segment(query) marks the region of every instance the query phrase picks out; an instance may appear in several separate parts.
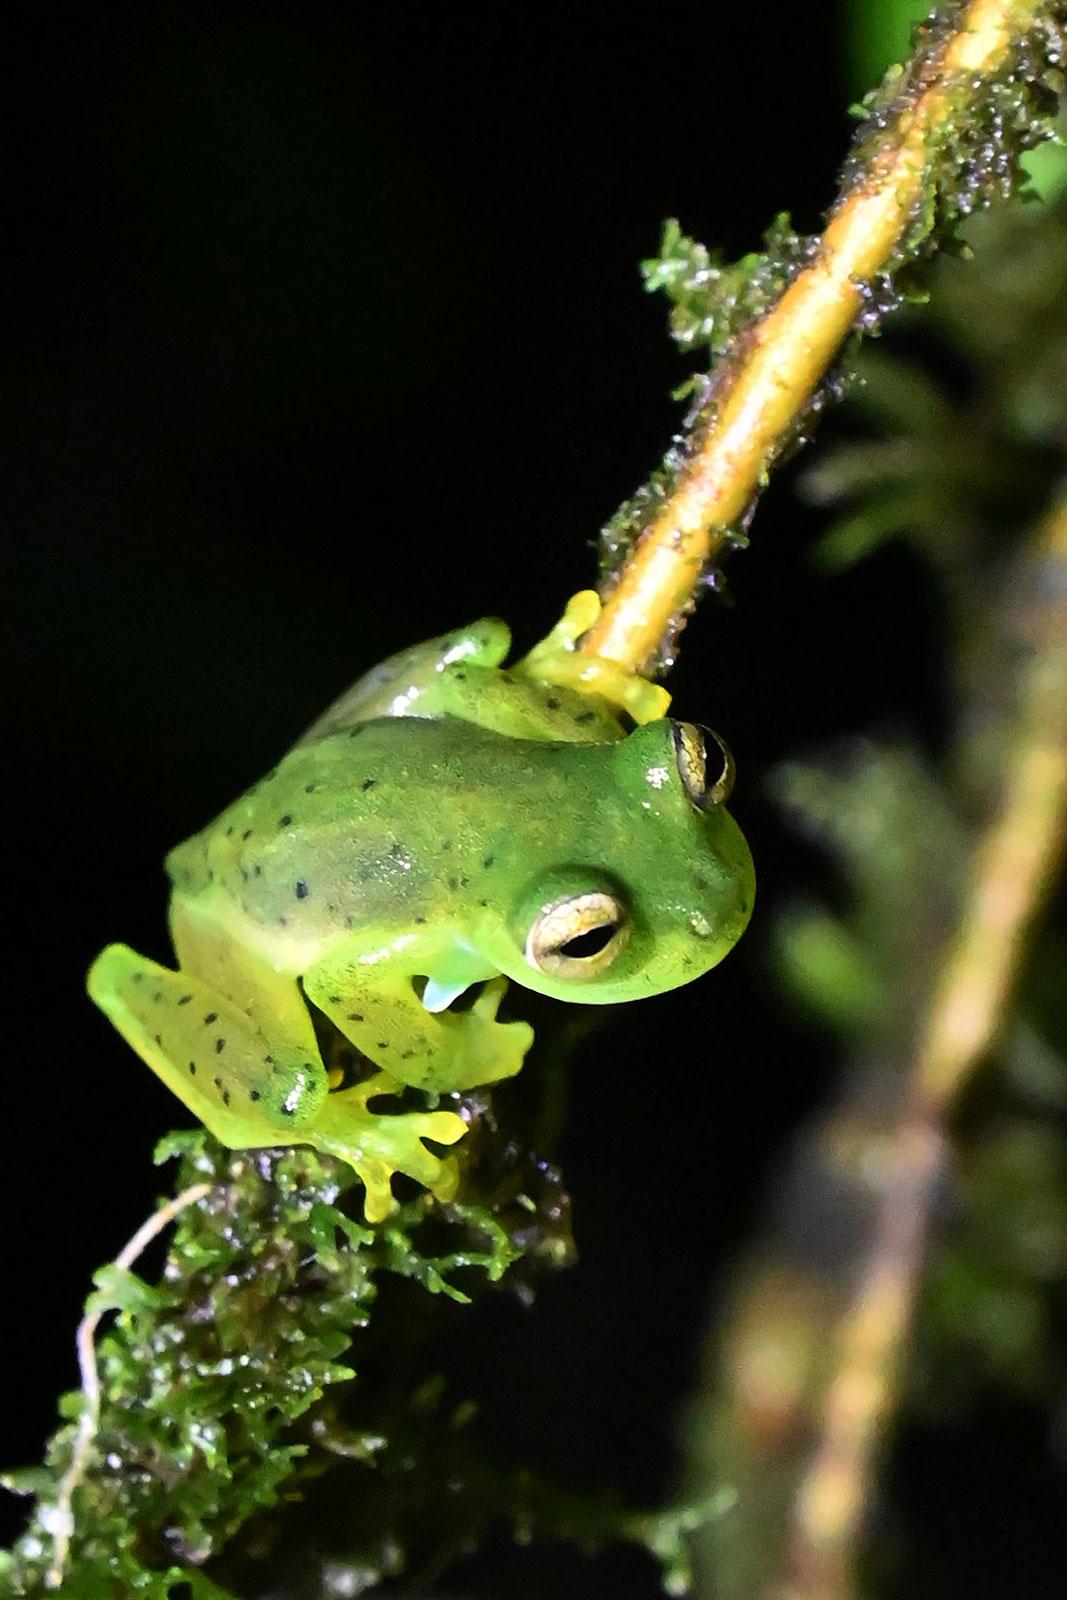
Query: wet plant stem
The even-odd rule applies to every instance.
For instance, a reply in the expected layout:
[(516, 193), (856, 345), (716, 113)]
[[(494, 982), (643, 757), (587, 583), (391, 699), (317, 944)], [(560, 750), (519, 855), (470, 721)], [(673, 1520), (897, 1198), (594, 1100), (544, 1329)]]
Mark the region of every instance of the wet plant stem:
[(863, 309), (871, 281), (895, 265), (940, 152), (939, 133), (974, 102), (1043, 10), (1037, 0), (970, 0), (927, 67), (915, 96), (909, 97), (864, 167), (850, 174), (816, 250), (769, 311), (748, 328), (717, 372), (713, 414), (691, 451), (674, 488), (661, 502), (635, 543), (599, 617), (579, 647), (635, 670), (645, 669), (692, 598), (702, 573), (714, 562), (757, 491), (776, 453), (789, 437)]

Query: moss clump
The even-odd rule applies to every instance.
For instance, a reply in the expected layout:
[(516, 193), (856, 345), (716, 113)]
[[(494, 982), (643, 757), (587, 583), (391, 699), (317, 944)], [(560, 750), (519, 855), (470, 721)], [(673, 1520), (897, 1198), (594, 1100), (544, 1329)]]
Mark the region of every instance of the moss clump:
[[(382, 1282), (403, 1279), (431, 1293), (465, 1301), (468, 1287), (499, 1280), (523, 1256), (568, 1260), (567, 1207), (553, 1170), (509, 1146), (474, 1186), (477, 1202), (441, 1208), (423, 1193), (402, 1204), (387, 1222), (373, 1229), (357, 1221), (362, 1190), (348, 1169), (307, 1149), (228, 1153), (202, 1132), (173, 1136), (160, 1146), (159, 1159), (179, 1157), (178, 1190), (207, 1182), (208, 1193), (180, 1216), (158, 1284), (110, 1266), (99, 1274), (90, 1310), (115, 1309), (117, 1319), (97, 1344), (102, 1403), (88, 1466), (71, 1499), (73, 1531), (61, 1590), (71, 1600), (107, 1600), (140, 1594), (152, 1600), (221, 1594), (204, 1571), (263, 1512), (303, 1499), (312, 1484), (341, 1468), (366, 1471), (390, 1446), (379, 1407), (365, 1426), (355, 1380), (363, 1357), (383, 1335), (400, 1340), (401, 1329), (375, 1326)], [(0, 1593), (16, 1597), (46, 1592), (64, 1478), (69, 1469), (84, 1397), (79, 1390), (61, 1402), (68, 1423), (52, 1439), (43, 1468), (9, 1477), (8, 1486), (37, 1497), (28, 1529), (0, 1568)], [(416, 1384), (397, 1401), (387, 1426), (407, 1441), (425, 1411)], [(372, 1547), (401, 1561), (389, 1525), (368, 1530)]]

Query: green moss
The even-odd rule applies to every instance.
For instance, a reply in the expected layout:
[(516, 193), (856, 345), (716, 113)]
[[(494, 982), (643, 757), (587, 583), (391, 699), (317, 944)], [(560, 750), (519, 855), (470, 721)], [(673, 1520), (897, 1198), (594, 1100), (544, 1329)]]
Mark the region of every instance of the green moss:
[[(565, 1203), (551, 1169), (510, 1162), (495, 1196), (440, 1209), (423, 1193), (405, 1203), (387, 1223), (373, 1230), (352, 1219), (361, 1197), (352, 1172), (305, 1149), (233, 1154), (200, 1132), (170, 1137), (160, 1148), (159, 1159), (179, 1158), (178, 1190), (206, 1181), (211, 1189), (178, 1222), (157, 1284), (109, 1266), (98, 1274), (89, 1310), (116, 1310), (115, 1321), (98, 1342), (102, 1404), (88, 1471), (73, 1494), (73, 1538), (62, 1592), (72, 1600), (214, 1594), (200, 1572), (258, 1515), (293, 1499), (330, 1471), (367, 1465), (389, 1446), (378, 1417), (365, 1424), (358, 1401), (340, 1425), (335, 1397), (353, 1391), (363, 1352), (372, 1348), (381, 1285), (386, 1278), (406, 1280), (431, 1294), (464, 1301), (479, 1283), (496, 1282), (525, 1255), (569, 1258)], [(37, 1498), (28, 1529), (0, 1569), (0, 1592), (11, 1596), (42, 1593), (52, 1555), (56, 1508), (84, 1401), (80, 1391), (65, 1397), (60, 1410), (68, 1420), (50, 1443), (44, 1468), (7, 1477), (8, 1486)], [(409, 1436), (420, 1405), (415, 1391), (399, 1400), (390, 1425)], [(374, 1530), (377, 1547), (389, 1546), (389, 1527)], [(538, 1187), (522, 1181), (533, 1171)]]

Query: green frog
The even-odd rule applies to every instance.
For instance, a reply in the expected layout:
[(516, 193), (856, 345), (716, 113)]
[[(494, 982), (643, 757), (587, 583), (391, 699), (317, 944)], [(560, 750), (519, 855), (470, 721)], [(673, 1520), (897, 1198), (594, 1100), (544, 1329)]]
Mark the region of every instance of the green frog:
[[(594, 602), (578, 595), (554, 633), (510, 672), (503, 664), (511, 642), (506, 625), (491, 618), (394, 656), (366, 675), (322, 716), (275, 768), (167, 858), (176, 967), (172, 971), (119, 944), (106, 947), (89, 971), (89, 993), (142, 1058), (221, 1142), (233, 1149), (305, 1144), (349, 1162), (364, 1182), (367, 1220), (380, 1222), (392, 1209), (391, 1176), (406, 1173), (445, 1201), (456, 1192), (456, 1161), (427, 1145), (452, 1146), (467, 1130), (461, 1113), (431, 1100), (432, 1109), (382, 1111), (373, 1102), (407, 1086), (440, 1098), (494, 1083), (519, 1071), (533, 1037), (530, 1025), (496, 1015), (509, 981), (566, 1002), (616, 1003), (666, 991), (703, 975), (737, 943), (752, 910), (755, 874), (746, 840), (726, 809), (733, 765), (716, 735), (665, 716), (666, 692), (610, 663), (584, 660), (573, 647)], [(320, 1052), (311, 1008), (317, 1008), (375, 1067), (355, 1086), (334, 1088)]]

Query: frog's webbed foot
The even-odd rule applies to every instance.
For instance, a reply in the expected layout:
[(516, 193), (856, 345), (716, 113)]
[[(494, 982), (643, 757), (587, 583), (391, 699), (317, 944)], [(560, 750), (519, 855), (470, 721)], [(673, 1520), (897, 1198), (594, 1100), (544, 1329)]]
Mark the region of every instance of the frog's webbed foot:
[(568, 688), (598, 698), (639, 724), (656, 720), (666, 714), (671, 698), (669, 692), (616, 661), (577, 649), (578, 641), (597, 621), (603, 606), (595, 590), (582, 590), (570, 598), (562, 617), (546, 637), (536, 644), (514, 670), (541, 683)]
[(372, 1224), (386, 1219), (394, 1203), (390, 1184), (394, 1173), (401, 1173), (419, 1182), (443, 1203), (455, 1197), (459, 1171), (453, 1158), (435, 1156), (425, 1145), (426, 1138), (447, 1146), (456, 1143), (466, 1131), (466, 1124), (457, 1113), (445, 1111), (384, 1113), (371, 1111), (367, 1103), (376, 1097), (395, 1094), (401, 1085), (382, 1072), (354, 1087), (329, 1094), (317, 1117), (314, 1146), (347, 1162), (362, 1180), (366, 1189), (365, 1216)]
[(502, 976), (485, 983), (469, 1011), (444, 1014), (440, 1020), (457, 1035), (456, 1052), (458, 1061), (464, 1063), (463, 1082), (455, 1087), (468, 1088), (491, 1084), (515, 1075), (520, 1069), (534, 1038), (534, 1031), (528, 1023), (519, 1021), (507, 1023), (497, 1021), (497, 1012), (508, 987), (508, 980)]
[[(452, 1146), (466, 1133), (466, 1123), (456, 1112), (443, 1111), (387, 1113), (372, 1109), (374, 1098), (397, 1093), (404, 1085), (383, 1070), (352, 1088), (331, 1093), (317, 1115), (314, 1137), (315, 1146), (351, 1164), (366, 1187), (366, 1219), (373, 1223), (383, 1220), (392, 1208), (391, 1178), (397, 1172), (416, 1180), (444, 1203), (454, 1198), (459, 1179), (455, 1159), (433, 1154), (423, 1141)], [(495, 1017), (508, 984), (505, 978), (486, 982), (468, 1012), (433, 1015), (423, 1011), (424, 1024), (437, 1044), (432, 1058), (434, 1087), (440, 1091), (444, 1077), (449, 1089), (456, 1091), (494, 1082), (517, 1073), (534, 1035), (528, 1023), (499, 1023)], [(423, 1086), (420, 1053), (409, 1050), (401, 1068), (406, 1083)], [(375, 1000), (365, 996), (361, 1020), (365, 1026)], [(387, 1031), (387, 1012), (382, 1010), (372, 1031)], [(350, 1013), (342, 1018), (348, 1032), (354, 1032)], [(385, 1041), (374, 1041), (380, 1050)]]

